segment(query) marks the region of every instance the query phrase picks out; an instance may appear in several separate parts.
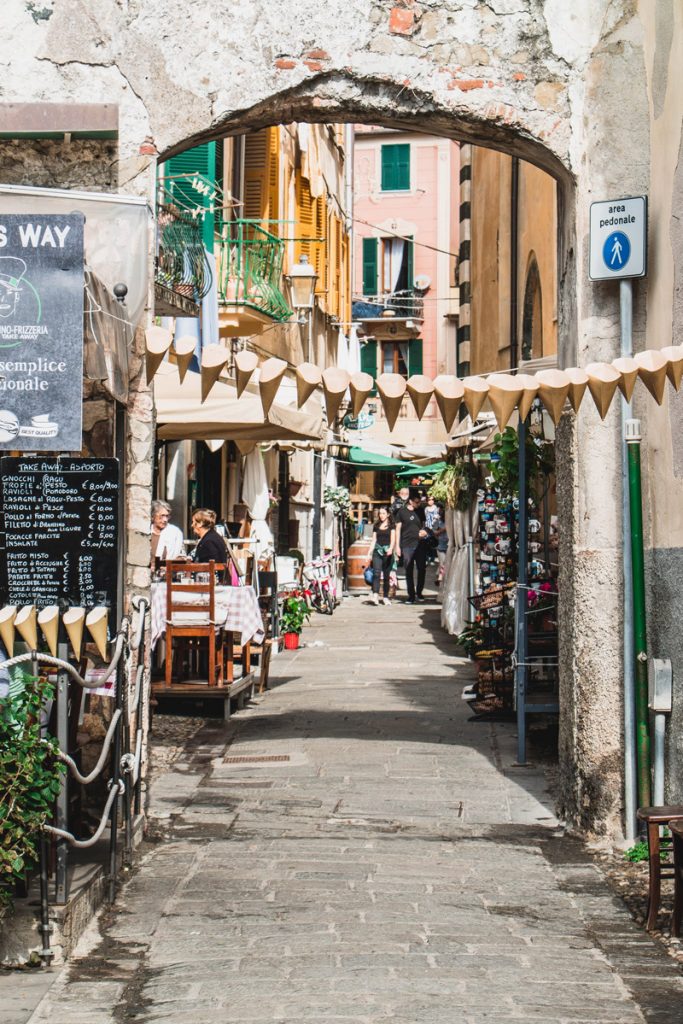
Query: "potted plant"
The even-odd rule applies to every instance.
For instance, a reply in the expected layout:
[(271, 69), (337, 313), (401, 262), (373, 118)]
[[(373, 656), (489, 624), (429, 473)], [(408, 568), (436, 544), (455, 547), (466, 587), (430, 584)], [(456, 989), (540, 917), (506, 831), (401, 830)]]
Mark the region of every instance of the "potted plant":
[(310, 610), (303, 595), (294, 594), (287, 597), (284, 601), (280, 621), (281, 632), (284, 636), (284, 645), (286, 649), (297, 649), (299, 645), (299, 638), (305, 622), (310, 616)]

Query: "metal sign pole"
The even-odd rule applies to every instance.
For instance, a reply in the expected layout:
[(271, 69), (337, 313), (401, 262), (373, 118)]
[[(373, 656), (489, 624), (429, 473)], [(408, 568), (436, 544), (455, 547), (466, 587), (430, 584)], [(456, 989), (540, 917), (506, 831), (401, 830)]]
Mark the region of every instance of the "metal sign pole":
[(517, 723), (517, 765), (522, 766), (526, 765), (526, 711), (528, 624), (527, 613), (528, 591), (528, 510), (526, 453), (527, 423), (520, 418), (518, 430), (519, 508), (518, 541), (518, 570), (515, 608), (516, 630), (516, 644), (515, 688)]
[[(622, 446), (622, 508), (623, 612), (623, 650), (624, 750), (624, 833), (626, 841), (633, 841), (637, 833), (637, 804), (635, 720), (635, 671), (631, 526), (628, 474), (628, 447), (626, 441), (626, 423), (631, 417), (631, 406), (622, 395), (621, 402)], [(631, 279), (622, 279), (620, 283), (620, 311), (621, 357), (632, 357), (632, 344), (633, 292)]]
[[(66, 671), (60, 670), (57, 675), (57, 739), (59, 750), (65, 753), (69, 753), (68, 734), (68, 689), (69, 677)], [(60, 838), (57, 843), (56, 858), (56, 879), (55, 900), (56, 904), (65, 904), (68, 897), (68, 880), (67, 876), (68, 856), (68, 848), (66, 839)], [(60, 791), (56, 803), (56, 822), (57, 828), (68, 831), (69, 775), (67, 771), (62, 774)], [(58, 642), (57, 654), (60, 660), (68, 661), (68, 645), (63, 642)]]

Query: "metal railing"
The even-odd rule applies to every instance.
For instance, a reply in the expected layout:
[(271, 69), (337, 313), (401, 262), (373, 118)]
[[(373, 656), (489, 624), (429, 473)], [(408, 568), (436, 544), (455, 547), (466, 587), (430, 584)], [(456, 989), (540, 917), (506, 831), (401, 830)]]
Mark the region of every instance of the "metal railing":
[(219, 304), (225, 307), (248, 307), (264, 314), (278, 322), (288, 321), (293, 314), (281, 289), (284, 248), (284, 242), (264, 229), (258, 221), (248, 220), (223, 221), (218, 228), (220, 252), (219, 257), (218, 286)]
[(190, 212), (168, 201), (157, 204), (157, 224), (155, 282), (193, 301), (198, 301), (208, 293), (212, 283), (212, 273), (206, 255), (202, 234), (201, 222), (191, 216)]
[(371, 319), (383, 316), (386, 311), (392, 311), (395, 316), (404, 318), (423, 319), (424, 313), (424, 296), (413, 288), (399, 291), (372, 296), (353, 296), (353, 319)]

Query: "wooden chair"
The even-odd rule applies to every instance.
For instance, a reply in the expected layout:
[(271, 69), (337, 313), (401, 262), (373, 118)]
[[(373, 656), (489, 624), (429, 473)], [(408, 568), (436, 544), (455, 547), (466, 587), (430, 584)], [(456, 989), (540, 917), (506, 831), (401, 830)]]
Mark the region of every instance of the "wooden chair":
[(672, 835), (674, 868), (674, 901), (671, 919), (671, 937), (680, 938), (681, 921), (683, 916), (683, 819), (672, 819), (669, 826)]
[(648, 910), (646, 928), (650, 931), (655, 929), (661, 900), (661, 879), (673, 878), (675, 873), (671, 858), (673, 852), (671, 840), (660, 836), (660, 829), (664, 826), (669, 827), (673, 820), (683, 818), (683, 805), (665, 805), (654, 807), (643, 807), (638, 809), (637, 818), (646, 824), (648, 845), (649, 881)]
[[(173, 654), (174, 640), (181, 640), (179, 646), (188, 649), (191, 641), (206, 641), (208, 653), (208, 686), (223, 685), (223, 663), (221, 647), (216, 638), (215, 609), (215, 595), (216, 573), (225, 571), (225, 565), (211, 561), (207, 563), (193, 563), (166, 561), (166, 650), (165, 687), (171, 687), (173, 678)], [(201, 613), (201, 620), (194, 622), (182, 622), (190, 613)], [(189, 581), (178, 579), (179, 575), (191, 577)], [(192, 595), (196, 600), (190, 601), (188, 595)]]

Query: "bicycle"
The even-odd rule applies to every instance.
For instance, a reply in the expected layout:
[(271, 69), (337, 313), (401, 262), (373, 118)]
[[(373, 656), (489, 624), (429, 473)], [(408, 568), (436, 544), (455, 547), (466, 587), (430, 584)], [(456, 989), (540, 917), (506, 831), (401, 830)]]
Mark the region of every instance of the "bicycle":
[(331, 579), (332, 573), (331, 556), (324, 556), (323, 558), (304, 564), (302, 575), (305, 584), (311, 595), (310, 599), (312, 607), (319, 612), (325, 614), (333, 614), (336, 604), (335, 597), (333, 593)]

